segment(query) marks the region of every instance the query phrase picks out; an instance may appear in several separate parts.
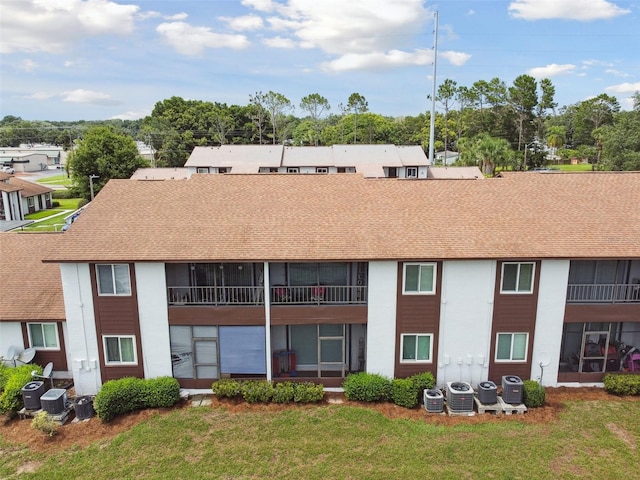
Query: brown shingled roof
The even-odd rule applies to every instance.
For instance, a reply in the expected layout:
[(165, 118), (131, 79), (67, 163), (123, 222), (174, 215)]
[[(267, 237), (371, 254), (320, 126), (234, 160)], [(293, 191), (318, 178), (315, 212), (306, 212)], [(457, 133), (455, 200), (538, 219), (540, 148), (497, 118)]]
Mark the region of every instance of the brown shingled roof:
[(0, 321), (65, 320), (65, 314), (59, 265), (42, 263), (41, 258), (49, 251), (56, 250), (63, 234), (49, 233), (0, 233)]
[(11, 191), (20, 190), (20, 195), (23, 197), (28, 197), (50, 192), (53, 192), (53, 189), (33, 182), (23, 180), (13, 176), (8, 179), (8, 182), (2, 182), (0, 185), (0, 190)]
[(640, 173), (609, 173), (545, 175), (528, 173), (480, 181), (448, 180), (365, 179), (357, 174), (324, 175), (196, 175), (184, 182), (141, 182), (126, 180), (111, 180), (64, 236), (64, 246), (48, 253), (47, 261), (271, 261), (409, 259), (543, 258), (640, 258)]

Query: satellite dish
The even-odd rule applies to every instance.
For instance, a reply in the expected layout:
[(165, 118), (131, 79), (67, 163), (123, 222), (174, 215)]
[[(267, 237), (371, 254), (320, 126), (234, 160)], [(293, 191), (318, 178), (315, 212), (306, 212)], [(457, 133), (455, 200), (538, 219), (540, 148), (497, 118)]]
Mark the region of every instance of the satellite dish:
[(51, 376), (53, 369), (53, 364), (54, 363), (50, 362), (44, 367), (42, 376), (46, 378), (48, 378)]
[(15, 352), (15, 348), (17, 347), (11, 346), (8, 348), (7, 359), (12, 360), (14, 360), (16, 355)]
[(29, 348), (20, 353), (15, 359), (24, 364), (27, 364), (31, 362), (34, 358), (36, 354), (36, 349), (34, 348)]

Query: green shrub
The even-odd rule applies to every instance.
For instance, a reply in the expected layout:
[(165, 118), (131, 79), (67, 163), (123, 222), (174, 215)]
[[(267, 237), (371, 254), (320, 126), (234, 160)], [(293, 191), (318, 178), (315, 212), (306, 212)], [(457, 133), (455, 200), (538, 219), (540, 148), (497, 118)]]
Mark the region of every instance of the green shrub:
[(4, 364), (5, 363), (0, 362), (0, 391), (1, 393), (4, 389), (9, 377), (11, 368), (9, 366)]
[(79, 209), (83, 207), (89, 203), (89, 200), (82, 198), (84, 199), (79, 200), (77, 207)]
[(176, 404), (180, 399), (180, 386), (178, 380), (172, 377), (165, 376), (145, 380), (145, 399), (144, 403), (146, 408), (168, 408)]
[(55, 208), (60, 206), (60, 202), (56, 201), (52, 201), (51, 206), (52, 204), (52, 208)]
[(52, 198), (55, 199), (68, 199), (77, 198), (77, 194), (73, 191), (70, 189), (61, 189), (57, 190), (52, 191)]
[(164, 408), (174, 406), (180, 399), (180, 389), (178, 381), (171, 377), (161, 377), (150, 379), (142, 379), (130, 377), (120, 379), (108, 381), (103, 384), (100, 391), (94, 399), (94, 409), (98, 418), (105, 422), (112, 420), (115, 416), (132, 411), (147, 408)]
[(274, 388), (270, 381), (262, 380), (249, 380), (243, 382), (241, 385), (242, 397), (249, 403), (256, 403), (260, 402), (267, 403), (272, 397)]
[(419, 404), (423, 399), (423, 391), (431, 389), (435, 386), (435, 380), (434, 375), (430, 372), (424, 372), (415, 374), (407, 378), (413, 381), (416, 388), (417, 394), (417, 400)]
[(350, 400), (365, 401), (371, 402), (380, 401), (385, 401), (389, 399), (391, 395), (391, 381), (382, 375), (364, 372), (349, 374), (343, 383), (343, 387), (346, 398)]
[(51, 437), (55, 435), (58, 432), (59, 424), (49, 417), (46, 411), (41, 411), (32, 419), (31, 423), (31, 427), (40, 431)]
[(526, 407), (530, 408), (534, 408), (542, 406), (544, 404), (546, 395), (544, 387), (536, 381), (532, 380), (525, 380), (523, 383), (523, 401)]
[(324, 386), (321, 384), (315, 384), (311, 382), (304, 382), (300, 383), (294, 383), (294, 401), (300, 403), (315, 403), (321, 401), (324, 397)]
[(395, 404), (407, 408), (414, 408), (418, 403), (418, 390), (414, 381), (410, 378), (404, 379), (392, 379), (392, 389), (391, 398)]
[(275, 384), (272, 397), (272, 401), (275, 403), (288, 403), (292, 402), (294, 398), (295, 388), (293, 382), (283, 382)]
[(241, 396), (242, 392), (241, 385), (237, 380), (229, 378), (225, 378), (217, 381), (212, 384), (212, 389), (214, 394), (220, 398), (233, 398)]
[(0, 412), (8, 415), (13, 416), (24, 407), (22, 395), (22, 388), (28, 383), (33, 381), (32, 372), (35, 371), (41, 375), (43, 370), (40, 366), (33, 364), (29, 364), (3, 370), (3, 377), (7, 378), (4, 382), (4, 389), (0, 397)]
[(640, 374), (605, 374), (603, 381), (605, 390), (609, 393), (619, 395), (640, 395)]

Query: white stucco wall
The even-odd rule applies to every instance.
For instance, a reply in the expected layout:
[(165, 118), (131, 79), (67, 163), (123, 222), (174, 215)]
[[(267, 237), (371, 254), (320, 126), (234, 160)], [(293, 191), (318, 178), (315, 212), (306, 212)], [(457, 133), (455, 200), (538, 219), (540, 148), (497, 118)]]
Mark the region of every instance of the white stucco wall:
[(392, 378), (394, 374), (396, 315), (397, 275), (398, 263), (390, 262), (369, 262), (368, 305), (368, 317), (366, 350), (366, 372), (377, 373)]
[(548, 386), (556, 386), (559, 366), (561, 344), (570, 261), (566, 260), (544, 260), (541, 262), (536, 324), (532, 357), (532, 366), (530, 378), (534, 380), (539, 380), (541, 376), (541, 363), (542, 365), (542, 384)]
[(95, 395), (101, 387), (100, 365), (89, 266), (88, 264), (61, 264), (60, 268), (67, 322), (67, 336), (65, 337), (68, 362), (73, 375), (75, 391), (77, 395)]
[(14, 346), (17, 353), (24, 350), (24, 341), (20, 322), (0, 322), (0, 356), (6, 357), (8, 351), (10, 346)]
[(474, 387), (480, 382), (487, 379), (488, 371), (493, 309), (493, 300), (496, 272), (496, 261), (481, 260), (477, 261), (443, 261), (440, 326), (437, 385), (443, 387), (450, 381), (462, 381), (471, 383)]
[(154, 378), (160, 376), (172, 376), (167, 300), (166, 293), (167, 289), (164, 263), (135, 263), (135, 270), (140, 327), (142, 352), (145, 378)]

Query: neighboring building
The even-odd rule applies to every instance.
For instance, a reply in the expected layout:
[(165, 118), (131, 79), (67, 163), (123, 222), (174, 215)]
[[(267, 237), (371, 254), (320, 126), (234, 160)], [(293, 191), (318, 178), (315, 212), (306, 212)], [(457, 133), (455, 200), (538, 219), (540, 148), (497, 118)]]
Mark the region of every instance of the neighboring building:
[(190, 175), (196, 173), (274, 173), (312, 174), (361, 173), (366, 177), (415, 178), (426, 178), (429, 162), (422, 148), (417, 146), (373, 145), (337, 145), (321, 147), (295, 147), (279, 145), (226, 145), (211, 147), (195, 147), (185, 165)]
[(451, 151), (442, 151), (435, 153), (435, 165), (450, 166), (457, 162), (459, 158), (459, 152)]
[[(68, 358), (72, 358), (74, 385), (79, 394), (94, 394), (105, 381), (126, 376), (153, 377), (173, 374), (185, 389), (209, 389), (213, 380), (227, 376), (275, 379), (297, 377), (339, 387), (348, 373), (365, 370), (396, 378), (431, 370), (440, 386), (451, 380), (499, 382), (504, 374), (541, 380), (547, 386), (600, 384), (605, 372), (625, 369), (624, 349), (640, 344), (640, 172), (549, 175), (522, 174), (476, 181), (460, 180), (411, 182), (395, 179), (366, 179), (361, 175), (197, 175), (181, 182), (110, 181), (67, 232), (58, 248), (42, 248), (44, 263), (60, 265), (66, 312)], [(584, 208), (571, 208), (579, 198), (589, 199)]]
[(54, 375), (58, 377), (71, 378), (71, 359), (68, 355), (65, 346), (69, 339), (66, 324), (60, 269), (57, 265), (42, 263), (41, 259), (50, 250), (58, 249), (63, 236), (55, 233), (0, 233), (0, 355), (4, 356), (12, 345), (17, 352), (32, 347), (37, 349), (33, 363), (43, 366), (50, 362), (54, 364)]
[(19, 147), (0, 147), (0, 165), (12, 166), (16, 172), (25, 173), (38, 171), (53, 167), (61, 168), (66, 160), (66, 153), (62, 147), (51, 145), (42, 145), (38, 144), (32, 145), (24, 144)]
[(436, 179), (440, 180), (445, 179), (483, 179), (484, 176), (478, 167), (435, 167), (429, 166), (427, 172), (427, 179)]
[(33, 182), (26, 181), (8, 174), (0, 173), (0, 221), (7, 221), (24, 220), (24, 215), (38, 211), (52, 208), (52, 195), (53, 189)]
[(173, 167), (175, 168), (138, 168), (130, 178), (134, 180), (180, 180), (187, 179), (189, 176), (187, 168)]

